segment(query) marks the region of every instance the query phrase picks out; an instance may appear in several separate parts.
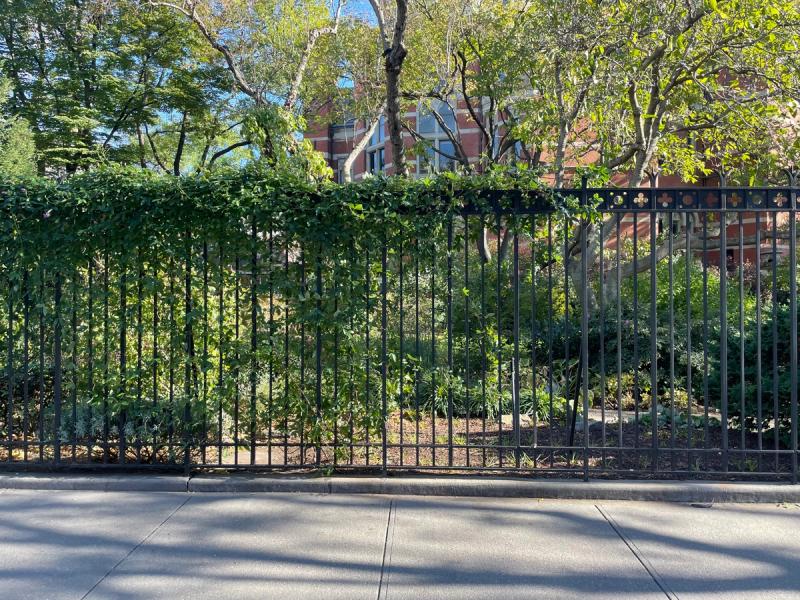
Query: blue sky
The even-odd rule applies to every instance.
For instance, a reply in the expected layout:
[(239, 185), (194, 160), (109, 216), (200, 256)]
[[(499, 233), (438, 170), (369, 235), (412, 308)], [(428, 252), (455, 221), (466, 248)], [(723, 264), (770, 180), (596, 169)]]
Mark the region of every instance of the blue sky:
[[(349, 0), (345, 5), (343, 10), (344, 14), (352, 15), (356, 15), (362, 18), (366, 18), (370, 20), (374, 19), (373, 12), (368, 0)], [(333, 4), (333, 8), (335, 8), (335, 4)]]

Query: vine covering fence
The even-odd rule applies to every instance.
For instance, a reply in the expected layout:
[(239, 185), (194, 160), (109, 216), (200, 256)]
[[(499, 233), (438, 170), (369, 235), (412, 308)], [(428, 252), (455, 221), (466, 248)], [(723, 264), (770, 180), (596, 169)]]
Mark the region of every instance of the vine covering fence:
[(247, 171), (205, 178), (163, 179), (127, 172), (97, 172), (60, 184), (38, 181), (0, 184), (2, 253), (0, 327), (5, 353), (0, 381), (0, 463), (7, 467), (324, 469), (431, 470), (602, 475), (798, 478), (797, 188), (590, 189), (551, 190), (527, 180), (446, 177), (418, 182), (376, 179), (348, 186), (315, 186), (280, 175)]

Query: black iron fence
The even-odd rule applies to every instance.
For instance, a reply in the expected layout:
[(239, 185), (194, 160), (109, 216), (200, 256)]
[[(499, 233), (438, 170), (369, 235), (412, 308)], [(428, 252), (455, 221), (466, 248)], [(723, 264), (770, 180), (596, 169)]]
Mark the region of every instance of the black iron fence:
[(184, 252), (167, 254), (145, 246), (87, 256), (67, 273), (32, 264), (4, 290), (2, 334), (6, 349), (0, 424), (0, 460), (7, 467), (213, 468), (418, 470), (715, 477), (753, 476), (798, 479), (797, 188), (579, 189), (557, 191), (587, 210), (554, 211), (540, 194), (518, 194), (511, 205), (468, 206), (424, 239), (383, 238), (332, 250), (322, 241), (310, 247), (256, 219), (242, 224), (243, 242), (233, 245), (185, 232)]

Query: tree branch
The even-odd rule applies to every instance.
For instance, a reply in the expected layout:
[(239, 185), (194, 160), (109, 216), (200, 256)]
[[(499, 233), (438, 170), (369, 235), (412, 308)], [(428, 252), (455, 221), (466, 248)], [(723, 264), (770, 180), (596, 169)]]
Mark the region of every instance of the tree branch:
[(310, 32), (294, 77), (290, 86), (289, 92), (284, 103), (284, 108), (289, 109), (293, 109), (298, 97), (311, 54), (318, 40), (322, 35), (331, 34), (336, 34), (338, 30), (343, 0), (338, 0), (333, 25), (312, 30)]
[(154, 0), (147, 0), (148, 5), (155, 7), (165, 7), (179, 12), (191, 20), (212, 48), (219, 52), (223, 57), (240, 91), (254, 99), (258, 105), (264, 102), (262, 95), (253, 87), (249, 84), (241, 71), (236, 64), (235, 58), (229, 48), (223, 43), (216, 39), (210, 30), (196, 12), (197, 0), (185, 0), (182, 6), (174, 3)]

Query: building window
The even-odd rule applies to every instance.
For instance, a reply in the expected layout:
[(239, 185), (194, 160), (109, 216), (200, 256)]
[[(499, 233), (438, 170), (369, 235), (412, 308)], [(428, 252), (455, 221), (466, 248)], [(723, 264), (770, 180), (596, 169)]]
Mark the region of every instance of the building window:
[(377, 174), (383, 172), (385, 168), (384, 148), (376, 148), (378, 149), (371, 150), (367, 152), (367, 169), (370, 173)]
[(386, 144), (386, 121), (382, 116), (378, 121), (378, 125), (369, 140), (369, 146), (367, 146), (366, 163), (367, 172), (375, 174), (382, 173), (386, 168), (385, 152), (384, 148)]
[(454, 110), (447, 102), (436, 100), (431, 104), (430, 108), (422, 105), (419, 107), (417, 128), (419, 133), (426, 137), (431, 136), (446, 136), (445, 130), (437, 119), (435, 115), (438, 114), (446, 128), (455, 133), (456, 125), (456, 119)]
[[(448, 129), (451, 134), (456, 132), (456, 116), (452, 107), (447, 102), (436, 100), (430, 107), (420, 106), (418, 110), (417, 130), (427, 143), (424, 153), (417, 156), (417, 174), (424, 175), (451, 170), (455, 167), (455, 147), (448, 134)], [(435, 115), (439, 116), (441, 120), (437, 119)]]
[(424, 175), (452, 170), (455, 166), (455, 162), (453, 158), (455, 155), (455, 148), (452, 142), (448, 139), (434, 139), (429, 141), (430, 146), (426, 147), (424, 154), (417, 156), (417, 169), (419, 174)]

